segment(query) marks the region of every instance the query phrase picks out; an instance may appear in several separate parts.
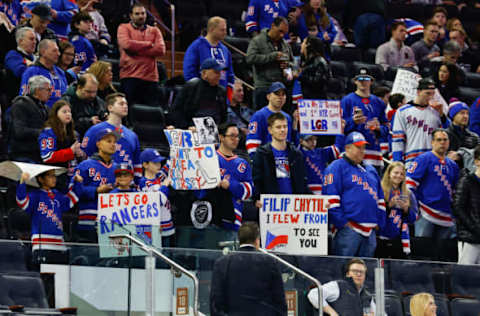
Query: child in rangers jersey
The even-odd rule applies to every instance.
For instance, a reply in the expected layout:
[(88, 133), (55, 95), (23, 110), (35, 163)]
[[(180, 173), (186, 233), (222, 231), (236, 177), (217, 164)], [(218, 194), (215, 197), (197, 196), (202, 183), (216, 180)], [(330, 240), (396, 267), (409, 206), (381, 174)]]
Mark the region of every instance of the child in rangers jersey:
[(74, 62), (76, 66), (82, 66), (82, 71), (86, 71), (92, 63), (94, 63), (97, 59), (94, 48), (89, 39), (86, 38), (86, 34), (88, 34), (91, 30), (93, 20), (89, 13), (80, 11), (73, 16), (71, 24), (72, 28), (72, 32), (69, 35), (69, 40), (75, 47), (75, 62)]
[(73, 186), (77, 187), (82, 180), (80, 176), (76, 175), (66, 196), (54, 189), (56, 185), (56, 179), (55, 170), (49, 170), (38, 175), (36, 179), (40, 186), (40, 189), (34, 189), (27, 192), (26, 182), (30, 179), (29, 173), (23, 173), (17, 187), (16, 197), (17, 205), (31, 215), (32, 227), (32, 232), (31, 237), (32, 243), (33, 259), (35, 263), (68, 263), (68, 258), (67, 249), (64, 244), (64, 240), (62, 218), (62, 214), (72, 208), (78, 201), (76, 194), (71, 190)]
[(111, 191), (115, 182), (114, 169), (115, 171), (114, 163), (112, 157), (116, 150), (116, 142), (120, 136), (113, 130), (108, 127), (97, 132), (95, 142), (97, 149), (97, 153), (90, 158), (79, 164), (76, 171), (83, 179), (83, 184), (77, 194), (80, 198), (79, 205), (79, 213), (77, 235), (78, 241), (87, 242), (97, 242), (96, 224), (97, 214), (97, 195), (100, 193), (107, 193)]
[(139, 181), (139, 186), (141, 191), (159, 192), (162, 206), (161, 209), (161, 220), (162, 246), (171, 246), (172, 241), (170, 237), (175, 233), (175, 229), (170, 209), (170, 204), (168, 200), (169, 190), (169, 186), (171, 182), (170, 178), (165, 178), (161, 171), (161, 162), (165, 160), (166, 158), (160, 155), (156, 149), (147, 148), (141, 153), (140, 158), (144, 172), (143, 176)]

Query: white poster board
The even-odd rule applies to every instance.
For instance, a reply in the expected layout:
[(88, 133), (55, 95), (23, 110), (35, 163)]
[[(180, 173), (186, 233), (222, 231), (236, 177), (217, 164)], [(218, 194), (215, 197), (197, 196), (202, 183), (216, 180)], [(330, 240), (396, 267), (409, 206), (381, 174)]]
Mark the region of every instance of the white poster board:
[(396, 75), (393, 85), (392, 89), (391, 94), (400, 93), (405, 96), (406, 102), (411, 102), (409, 101), (415, 100), (417, 93), (418, 81), (422, 78), (419, 74), (403, 69), (398, 69)]
[(294, 255), (328, 255), (328, 212), (327, 205), (328, 197), (319, 195), (261, 195), (260, 199), (262, 206), (259, 210), (259, 215), (262, 247), (267, 249)]
[(169, 171), (169, 176), (172, 181), (172, 187), (177, 190), (195, 190), (216, 188), (220, 180), (220, 174), (218, 158), (214, 144), (201, 144), (197, 134), (187, 130), (174, 129), (164, 131), (169, 142), (170, 146)]
[[(97, 208), (98, 212), (97, 221), (97, 231), (101, 257), (124, 257), (129, 256), (129, 248), (130, 241), (126, 239), (110, 239), (109, 236), (116, 234), (131, 234), (136, 237), (141, 239), (146, 243), (157, 247), (161, 247), (161, 238), (160, 227), (162, 207), (169, 202), (165, 197), (161, 201), (161, 195), (157, 192), (123, 192), (121, 193), (115, 193), (99, 194)], [(145, 253), (136, 247), (132, 247), (132, 256), (145, 255)]]
[(341, 134), (341, 114), (340, 101), (336, 100), (314, 100), (302, 99), (298, 101), (298, 108), (300, 124), (300, 134), (323, 135), (337, 135)]

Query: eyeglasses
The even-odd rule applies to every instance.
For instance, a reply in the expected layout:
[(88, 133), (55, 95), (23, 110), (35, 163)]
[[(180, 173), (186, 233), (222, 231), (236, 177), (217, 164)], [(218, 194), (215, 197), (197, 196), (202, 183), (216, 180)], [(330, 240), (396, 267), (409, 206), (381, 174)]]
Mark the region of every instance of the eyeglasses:
[(234, 138), (239, 139), (240, 137), (240, 135), (238, 134), (232, 134), (228, 135), (225, 135), (223, 136), (233, 138), (236, 139)]
[(352, 270), (349, 270), (352, 274), (363, 275), (367, 272), (364, 270), (350, 269)]

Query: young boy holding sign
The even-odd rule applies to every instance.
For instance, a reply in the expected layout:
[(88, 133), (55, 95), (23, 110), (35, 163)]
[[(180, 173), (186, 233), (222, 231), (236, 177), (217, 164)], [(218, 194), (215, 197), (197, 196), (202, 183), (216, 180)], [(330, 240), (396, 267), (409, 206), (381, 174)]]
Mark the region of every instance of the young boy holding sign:
[(73, 186), (77, 187), (79, 183), (83, 181), (82, 177), (78, 175), (75, 176), (67, 194), (65, 195), (54, 189), (57, 181), (55, 170), (49, 170), (38, 175), (36, 179), (41, 188), (28, 191), (27, 193), (26, 181), (30, 179), (30, 175), (24, 172), (21, 177), (17, 187), (16, 196), (17, 205), (28, 213), (31, 217), (32, 224), (31, 231), (33, 258), (34, 263), (68, 263), (68, 254), (67, 249), (63, 243), (64, 242), (62, 218), (62, 214), (72, 208), (79, 201), (76, 195), (72, 190)]
[(166, 158), (160, 155), (156, 149), (147, 148), (141, 153), (140, 158), (144, 171), (143, 176), (139, 181), (139, 186), (141, 191), (156, 192), (160, 192), (160, 200), (162, 204), (161, 211), (161, 223), (162, 243), (163, 247), (171, 245), (171, 237), (175, 232), (175, 230), (170, 209), (170, 204), (168, 200), (169, 188), (171, 181), (168, 177), (164, 179), (164, 174), (160, 174), (162, 166), (161, 162), (165, 160)]

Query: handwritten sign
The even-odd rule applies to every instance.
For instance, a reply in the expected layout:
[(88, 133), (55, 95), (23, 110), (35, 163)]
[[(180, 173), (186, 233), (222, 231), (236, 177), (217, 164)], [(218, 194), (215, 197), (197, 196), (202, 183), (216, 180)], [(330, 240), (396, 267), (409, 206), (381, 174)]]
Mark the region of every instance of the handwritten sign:
[(173, 188), (177, 190), (194, 190), (215, 188), (220, 181), (220, 173), (217, 153), (213, 144), (202, 144), (199, 139), (197, 134), (187, 130), (180, 130), (164, 130), (170, 145), (169, 176), (171, 178)]
[(332, 100), (313, 100), (303, 99), (298, 101), (298, 109), (300, 121), (300, 131), (302, 134), (323, 135), (334, 135), (341, 134), (341, 120), (340, 101)]
[(157, 247), (161, 247), (161, 240), (160, 225), (162, 208), (167, 206), (169, 203), (165, 196), (163, 196), (157, 192), (124, 192), (118, 193), (99, 194), (98, 198), (98, 203), (97, 230), (101, 257), (123, 257), (131, 255), (136, 256), (146, 254), (137, 247), (130, 247), (130, 240), (122, 239), (110, 239), (109, 236), (115, 234), (130, 234), (141, 239), (147, 244), (153, 245)]
[(393, 85), (392, 89), (391, 94), (400, 93), (405, 96), (407, 102), (415, 100), (417, 93), (418, 82), (421, 78), (420, 75), (410, 71), (402, 69), (398, 69), (396, 75)]
[(261, 195), (260, 221), (261, 239), (262, 246), (266, 249), (297, 255), (327, 255), (328, 251), (328, 243), (327, 239), (328, 231), (328, 222), (327, 197), (316, 195)]

